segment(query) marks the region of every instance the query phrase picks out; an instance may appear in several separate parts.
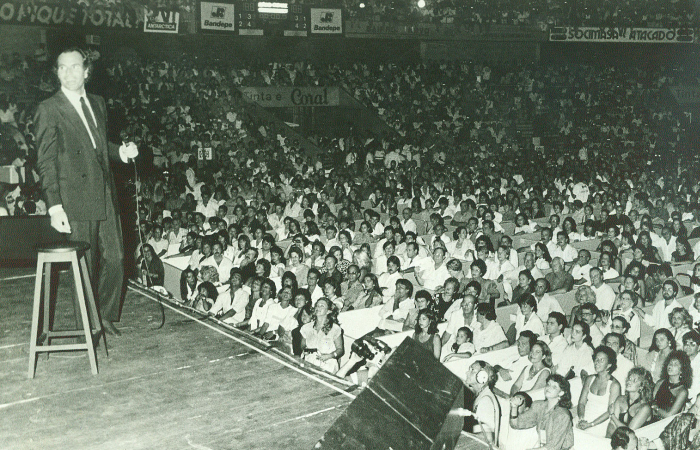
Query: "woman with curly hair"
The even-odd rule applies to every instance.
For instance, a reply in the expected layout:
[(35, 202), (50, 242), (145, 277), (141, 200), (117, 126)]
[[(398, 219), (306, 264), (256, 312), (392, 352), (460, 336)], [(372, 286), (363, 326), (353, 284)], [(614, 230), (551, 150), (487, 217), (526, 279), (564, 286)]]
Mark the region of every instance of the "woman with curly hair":
[(617, 398), (610, 408), (610, 421), (608, 425), (606, 436), (611, 436), (617, 428), (626, 426), (634, 430), (642, 427), (648, 424), (652, 419), (653, 414), (651, 403), (653, 398), (654, 386), (653, 380), (650, 372), (643, 367), (637, 366), (630, 370), (627, 377), (625, 387), (625, 394)]
[(656, 384), (654, 390), (654, 398), (652, 404), (653, 414), (656, 419), (662, 419), (676, 414), (683, 410), (684, 405), (688, 398), (688, 390), (692, 383), (692, 371), (689, 358), (685, 352), (678, 350), (674, 350), (666, 359), (663, 365), (661, 378)]
[(423, 347), (432, 353), (437, 360), (440, 359), (442, 343), (438, 334), (437, 321), (436, 317), (433, 311), (426, 308), (419, 311), (415, 331), (412, 337), (417, 342)]
[(338, 361), (344, 353), (343, 333), (338, 321), (338, 308), (324, 296), (316, 301), (313, 312), (313, 320), (301, 327), (300, 333), (302, 338), (301, 343), (304, 359), (331, 373), (335, 373), (339, 368)]
[(552, 374), (547, 378), (545, 390), (545, 400), (535, 401), (529, 409), (521, 412), (519, 408), (524, 403), (523, 395), (516, 395), (510, 398), (510, 426), (515, 429), (526, 429), (535, 427), (539, 437), (539, 445), (536, 450), (562, 450), (571, 449), (574, 444), (574, 440), (572, 416), (569, 410), (572, 406), (570, 384), (565, 378), (557, 374)]

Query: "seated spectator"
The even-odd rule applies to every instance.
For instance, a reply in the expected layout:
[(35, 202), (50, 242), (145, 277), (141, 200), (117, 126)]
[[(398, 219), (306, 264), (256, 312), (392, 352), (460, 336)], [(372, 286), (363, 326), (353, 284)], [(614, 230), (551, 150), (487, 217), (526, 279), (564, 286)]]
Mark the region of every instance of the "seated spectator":
[(198, 293), (191, 305), (192, 308), (202, 312), (208, 312), (210, 308), (214, 305), (218, 297), (218, 292), (215, 286), (210, 281), (204, 281), (197, 286)]
[(534, 401), (531, 408), (520, 415), (519, 409), (524, 403), (523, 397), (515, 394), (510, 400), (510, 424), (512, 428), (519, 429), (536, 428), (540, 437), (540, 446), (549, 450), (563, 450), (572, 448), (574, 444), (573, 424), (570, 412), (568, 411), (571, 407), (571, 395), (569, 382), (560, 375), (552, 374), (547, 378), (545, 390), (545, 400)]
[(600, 311), (605, 311), (609, 313), (612, 309), (615, 301), (616, 296), (614, 291), (611, 286), (604, 281), (602, 269), (594, 267), (590, 270), (591, 288), (595, 295), (596, 299), (595, 303)]
[(441, 248), (436, 248), (433, 252), (432, 262), (424, 266), (421, 271), (415, 271), (416, 279), (421, 286), (430, 291), (435, 291), (438, 287), (442, 286), (449, 276), (449, 274), (445, 262), (445, 250)]
[(519, 307), (515, 322), (516, 338), (517, 339), (522, 331), (529, 330), (539, 336), (545, 336), (544, 326), (541, 320), (537, 314), (537, 302), (534, 296), (530, 294), (522, 295), (518, 302)]
[(317, 301), (313, 311), (313, 321), (306, 324), (301, 328), (300, 332), (302, 337), (301, 344), (304, 359), (317, 366), (334, 374), (339, 369), (338, 361), (344, 353), (343, 334), (337, 320), (337, 310), (333, 304), (325, 298), (322, 298)]
[(221, 321), (235, 325), (242, 322), (246, 319), (246, 311), (250, 296), (249, 292), (243, 287), (241, 271), (237, 268), (231, 269), (229, 279), (230, 289), (219, 295), (216, 302), (208, 312), (214, 315)]
[(589, 251), (584, 249), (580, 249), (578, 253), (578, 257), (571, 269), (571, 273), (574, 280), (574, 285), (582, 285), (580, 284), (590, 285), (591, 282), (590, 277), (590, 271), (592, 267), (590, 264), (591, 255)]
[(672, 334), (668, 329), (663, 328), (655, 330), (653, 337), (652, 344), (649, 349), (649, 351), (644, 358), (644, 367), (648, 368), (656, 382), (662, 378), (666, 359), (672, 352), (676, 350), (676, 342)]
[(550, 293), (551, 295), (569, 292), (573, 287), (574, 280), (570, 274), (564, 270), (564, 261), (558, 257), (552, 260), (552, 272), (547, 274), (545, 277), (550, 286)]
[(450, 277), (445, 282), (441, 292), (435, 295), (435, 310), (439, 321), (444, 321), (449, 320), (449, 316), (454, 312), (460, 310), (461, 301), (461, 297), (459, 296), (460, 284), (456, 278)]
[(440, 338), (438, 335), (437, 322), (436, 318), (433, 312), (427, 309), (419, 311), (416, 327), (412, 338), (433, 355), (438, 360), (440, 359), (441, 349), (442, 348)]
[(450, 353), (443, 357), (442, 362), (447, 362), (459, 359), (463, 359), (470, 358), (476, 351), (473, 342), (473, 333), (469, 327), (464, 326), (458, 329), (456, 338), (450, 349)]
[(615, 430), (621, 427), (628, 427), (634, 430), (638, 429), (648, 424), (653, 420), (651, 403), (653, 398), (654, 384), (650, 373), (644, 367), (634, 367), (629, 373), (625, 382), (625, 393), (619, 396), (612, 405), (606, 436), (611, 436), (615, 434)]
[(180, 281), (180, 298), (182, 302), (188, 303), (192, 303), (195, 298), (197, 294), (197, 274), (193, 270), (188, 267), (182, 273)]
[(683, 339), (686, 333), (690, 331), (692, 326), (692, 318), (689, 313), (685, 308), (677, 307), (669, 314), (669, 320), (671, 327), (669, 330), (673, 335), (676, 342), (676, 348), (681, 349), (683, 348)]
[(700, 346), (700, 334), (695, 330), (690, 330), (683, 338), (683, 351), (687, 354), (690, 361), (693, 376), (693, 380), (689, 390), (688, 398), (693, 399), (697, 397), (700, 392), (700, 357), (696, 356), (699, 354)]
[(201, 265), (211, 266), (216, 268), (219, 276), (219, 281), (222, 283), (227, 283), (230, 272), (233, 267), (233, 262), (224, 256), (223, 255), (223, 249), (221, 243), (215, 242), (211, 245), (212, 251), (212, 255), (201, 261)]
[(558, 312), (563, 314), (563, 310), (559, 301), (547, 293), (549, 286), (547, 280), (544, 278), (540, 278), (536, 280), (535, 285), (534, 297), (537, 302), (537, 314), (544, 324), (551, 312)]
[(578, 257), (578, 253), (575, 248), (571, 246), (568, 235), (562, 231), (557, 232), (557, 244), (554, 250), (550, 251), (550, 256), (554, 259), (558, 257), (562, 259), (562, 260), (567, 266), (573, 263)]
[(276, 302), (276, 287), (271, 280), (263, 278), (260, 285), (260, 297), (255, 302), (253, 306), (252, 313), (248, 322), (252, 334), (259, 334), (263, 331), (267, 331), (266, 321), (264, 321), (272, 304)]
[(619, 396), (621, 391), (620, 383), (611, 375), (617, 369), (617, 354), (607, 346), (598, 346), (593, 354), (595, 374), (589, 375), (584, 381), (577, 408), (579, 420), (577, 427), (589, 433), (603, 438), (606, 434), (610, 417), (609, 410)]
[(559, 363), (555, 369), (557, 373), (564, 376), (568, 379), (579, 377), (583, 378), (594, 371), (592, 355), (593, 355), (593, 348), (591, 344), (590, 329), (586, 323), (578, 322), (571, 326), (571, 332), (570, 343), (566, 348), (560, 358)]
[(448, 349), (450, 348), (453, 343), (460, 328), (465, 326), (469, 327), (474, 335), (476, 335), (481, 326), (476, 313), (477, 298), (474, 295), (468, 294), (464, 296), (461, 302), (461, 311), (458, 311), (451, 315), (448, 321), (447, 326), (441, 338), (442, 345)]
[(548, 270), (551, 268), (552, 258), (546, 245), (541, 242), (535, 244), (533, 251), (536, 258), (535, 265), (540, 271)]
[(601, 318), (601, 313), (595, 305), (591, 303), (584, 303), (581, 307), (581, 320), (589, 326), (589, 333), (591, 338), (591, 342), (594, 348), (600, 345), (604, 336), (604, 334), (599, 325)]
[(532, 347), (528, 359), (531, 364), (524, 368), (510, 390), (511, 396), (519, 392), (525, 392), (531, 397), (540, 396), (539, 391), (545, 388), (547, 378), (551, 375), (552, 359), (551, 349), (542, 341), (537, 341)]
[(159, 257), (155, 254), (155, 251), (150, 244), (144, 244), (142, 250), (143, 256), (141, 260), (138, 264), (139, 274), (139, 278), (147, 287), (158, 286), (163, 286), (164, 280), (164, 267), (162, 262)]
[[(476, 318), (480, 325), (475, 334), (474, 340), (474, 344), (477, 350), (482, 353), (498, 350), (508, 347), (508, 341), (502, 328), (496, 321), (497, 317), (495, 312), (490, 305), (481, 302), (476, 308)], [(457, 314), (452, 316), (459, 316)]]
[(661, 377), (656, 383), (654, 389), (652, 406), (653, 414), (655, 419), (661, 419), (672, 416), (682, 411), (688, 398), (688, 391), (692, 382), (692, 371), (689, 358), (684, 352), (675, 350), (668, 355), (664, 362), (661, 373)]
[(630, 331), (631, 327), (625, 318), (621, 316), (616, 316), (611, 319), (610, 328), (611, 332), (621, 334), (625, 339), (625, 343), (623, 352), (624, 356), (636, 365), (637, 363), (637, 357), (636, 344), (627, 337), (627, 335)]
[(418, 319), (418, 313), (420, 310), (427, 309), (434, 311), (436, 310), (434, 302), (430, 294), (424, 290), (419, 290), (415, 294), (413, 307), (409, 310), (402, 327), (403, 331), (414, 330)]
[(358, 297), (352, 309), (356, 309), (369, 308), (383, 304), (383, 296), (382, 291), (378, 283), (377, 277), (374, 274), (370, 273), (364, 277), (362, 282), (363, 288), (363, 292)]

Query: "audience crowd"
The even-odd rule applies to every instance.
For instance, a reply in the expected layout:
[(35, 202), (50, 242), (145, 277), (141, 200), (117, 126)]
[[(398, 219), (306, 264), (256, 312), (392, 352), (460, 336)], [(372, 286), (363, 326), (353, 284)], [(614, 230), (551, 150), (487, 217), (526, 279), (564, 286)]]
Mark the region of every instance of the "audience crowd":
[[(105, 94), (112, 122), (143, 149), (137, 186), (139, 241), (135, 256), (140, 281), (151, 287), (164, 286), (164, 261), (186, 258), (180, 286), (172, 294), (187, 305), (264, 339), (324, 370), (363, 385), (376, 371), (390, 351), (381, 339), (405, 332), (447, 367), (468, 362), (465, 384), (475, 395), (476, 433), (506, 448), (571, 448), (580, 432), (611, 439), (612, 448), (628, 448), (637, 428), (675, 416), (657, 440), (650, 448), (688, 448), (693, 422), (700, 390), (700, 264), (700, 217), (698, 161), (688, 147), (687, 118), (675, 112), (662, 95), (667, 86), (696, 81), (686, 67), (602, 67), (577, 64), (503, 66), (465, 63), (315, 65), (308, 63), (240, 64), (186, 57), (168, 60), (125, 59), (107, 62)], [(302, 151), (299, 141), (278, 121), (263, 118), (240, 96), (239, 86), (341, 86), (385, 120), (395, 133), (385, 136), (354, 128), (342, 134), (318, 132), (308, 139), (333, 156), (331, 166)], [(32, 105), (7, 96), (0, 99), (3, 124), (17, 133), (15, 158), (31, 172)], [(3, 192), (0, 210), (11, 215), (41, 213), (45, 207), (35, 191)], [(378, 325), (351, 344), (342, 325), (351, 313)], [(19, 73), (31, 73), (49, 93), (52, 83), (38, 58), (18, 62)]]

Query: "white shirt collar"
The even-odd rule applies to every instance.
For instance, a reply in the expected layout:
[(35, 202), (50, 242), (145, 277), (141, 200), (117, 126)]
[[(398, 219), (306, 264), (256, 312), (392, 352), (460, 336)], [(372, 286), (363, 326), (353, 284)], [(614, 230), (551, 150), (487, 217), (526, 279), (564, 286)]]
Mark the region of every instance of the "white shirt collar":
[(86, 92), (84, 88), (83, 87), (82, 92), (77, 92), (69, 90), (63, 87), (60, 87), (62, 91), (71, 102), (71, 103), (75, 104), (79, 104), (80, 98), (81, 97), (86, 97)]

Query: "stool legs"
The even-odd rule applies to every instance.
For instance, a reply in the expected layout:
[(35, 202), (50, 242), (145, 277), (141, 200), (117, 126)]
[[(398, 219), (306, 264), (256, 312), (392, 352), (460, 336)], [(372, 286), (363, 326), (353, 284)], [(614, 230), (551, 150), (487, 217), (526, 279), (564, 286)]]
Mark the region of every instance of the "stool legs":
[[(97, 345), (99, 345), (100, 335), (104, 335), (91, 285), (84, 252), (77, 252), (73, 251), (60, 254), (42, 253), (38, 255), (32, 319), (28, 377), (34, 379), (37, 360), (37, 353), (43, 352), (60, 351), (87, 350), (93, 376), (98, 373), (95, 345), (93, 338), (93, 323), (97, 334)], [(63, 331), (53, 331), (51, 323), (52, 319), (52, 262), (70, 262), (73, 278), (76, 309), (82, 323), (82, 329)], [(51, 344), (51, 340), (57, 338), (67, 338), (84, 336), (86, 343), (66, 344)], [(43, 332), (45, 337), (42, 342), (38, 343), (39, 323), (43, 308)], [(105, 352), (107, 346), (105, 337)]]
[[(29, 355), (29, 365), (28, 378), (34, 378), (37, 358), (36, 351), (38, 335), (38, 328), (40, 311), (42, 304), (42, 286), (41, 288), (44, 268), (44, 259), (42, 254), (39, 254), (37, 264), (34, 295), (34, 301), (32, 318), (31, 337)], [(44, 317), (44, 330), (47, 327), (48, 307), (46, 307)]]
[(106, 338), (103, 328), (101, 324), (101, 320), (99, 316), (97, 307), (90, 281), (90, 276), (88, 270), (86, 258), (84, 253), (79, 256), (79, 261), (82, 277), (83, 285), (83, 289), (87, 294), (89, 312), (91, 313), (93, 322), (98, 336), (97, 345), (99, 346), (100, 336), (104, 342), (105, 351), (108, 357), (108, 352)]
[(85, 337), (89, 359), (93, 375), (98, 373), (94, 344), (92, 334), (91, 322), (88, 316), (86, 300), (84, 294), (85, 290), (83, 286), (83, 280), (81, 280), (80, 272), (80, 268), (77, 256), (74, 252), (71, 257), (72, 272), (74, 277), (75, 286), (79, 287), (77, 290), (78, 300), (83, 326), (83, 330)]

